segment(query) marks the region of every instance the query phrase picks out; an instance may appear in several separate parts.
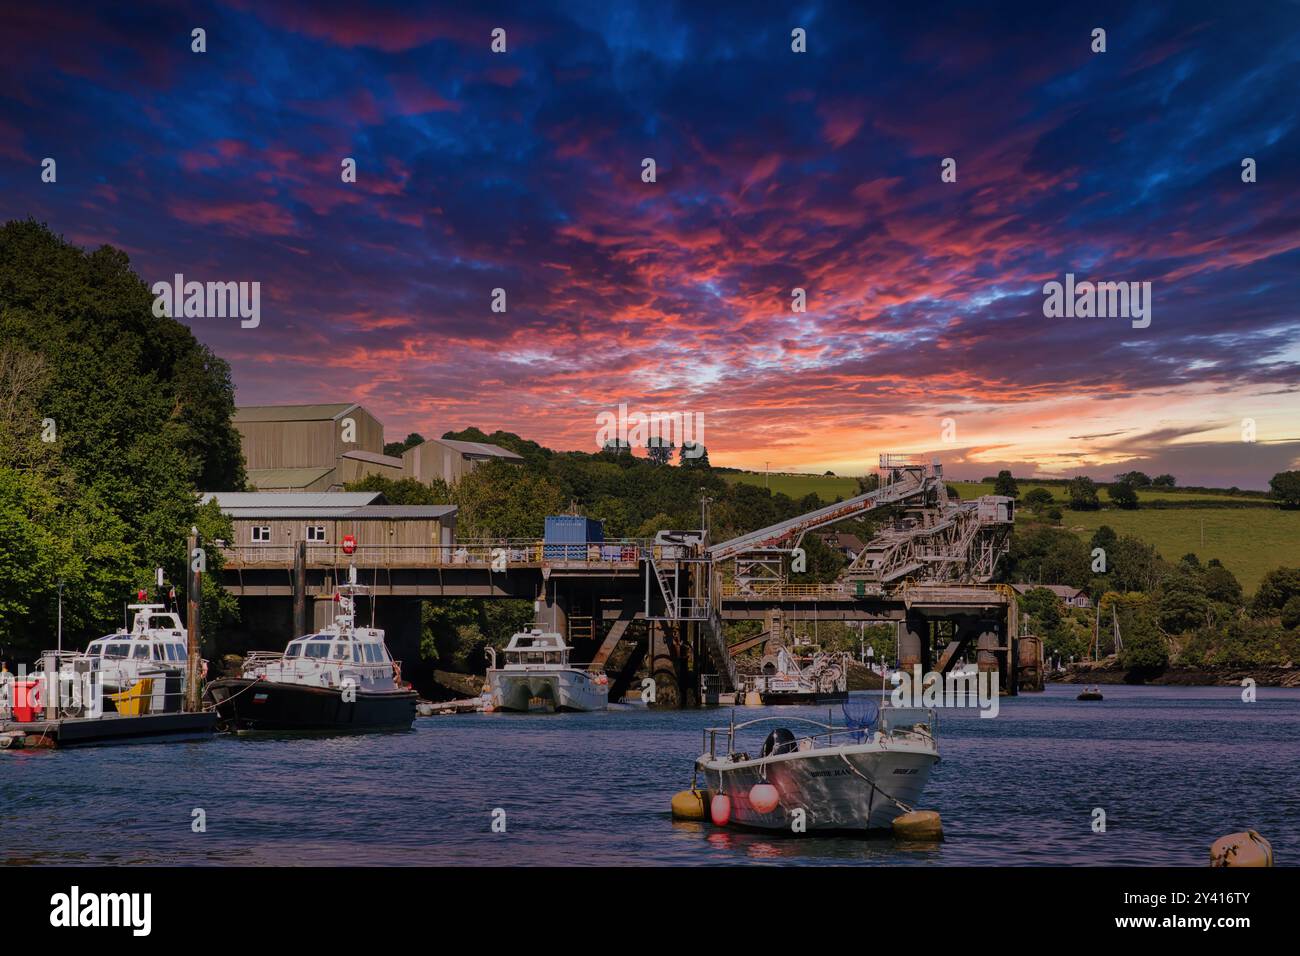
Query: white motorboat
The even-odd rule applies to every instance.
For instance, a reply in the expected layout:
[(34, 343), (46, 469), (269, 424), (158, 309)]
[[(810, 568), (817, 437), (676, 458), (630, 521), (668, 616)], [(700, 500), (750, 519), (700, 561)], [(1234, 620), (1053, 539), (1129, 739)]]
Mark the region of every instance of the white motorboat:
[(173, 673), (183, 680), (188, 658), (187, 632), (177, 613), (160, 604), (142, 604), (129, 605), (128, 610), (135, 612), (130, 631), (124, 629), (92, 641), (83, 653), (60, 655), (59, 671), (81, 673), (88, 670), (98, 673), (104, 693), (118, 693), (128, 690), (144, 677), (155, 677), (161, 672)]
[(491, 703), (494, 708), (512, 711), (546, 710), (563, 711), (585, 711), (606, 710), (608, 701), (608, 682), (606, 676), (571, 666), (569, 662), (570, 649), (560, 634), (532, 630), (513, 634), (503, 653), (505, 665), (498, 669), (495, 649), (489, 647), (490, 664), (487, 674)]
[[(836, 831), (867, 831), (888, 828), (897, 816), (913, 810), (939, 757), (934, 734), (936, 714), (929, 709), (883, 707), (843, 728), (797, 717), (767, 717), (706, 731), (706, 751), (696, 759), (694, 790), (702, 778), (714, 823), (791, 832)], [(744, 730), (777, 723), (767, 735), (756, 757), (737, 748), (737, 735)], [(798, 737), (787, 724), (799, 725), (810, 732)], [(720, 735), (725, 743), (724, 753), (717, 750)]]
[(240, 678), (221, 678), (206, 685), (205, 698), (213, 703), (223, 722), (237, 731), (359, 731), (410, 728), (417, 713), (417, 692), (401, 680), (400, 663), (391, 657), (382, 629), (355, 625), (355, 598), (368, 588), (355, 582), (355, 567), (350, 582), (338, 585), (335, 596), (339, 608), (333, 624), (289, 642), (284, 652), (254, 652), (246, 657)]

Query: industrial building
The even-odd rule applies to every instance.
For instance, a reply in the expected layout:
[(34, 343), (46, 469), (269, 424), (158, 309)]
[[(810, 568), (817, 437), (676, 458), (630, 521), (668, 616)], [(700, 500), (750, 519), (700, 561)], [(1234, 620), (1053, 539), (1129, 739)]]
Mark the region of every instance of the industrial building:
[(299, 405), (246, 406), (237, 409), (232, 421), (239, 432), (250, 485), (260, 491), (305, 492), (339, 490), (348, 482), (376, 473), (396, 478), (402, 477), (402, 460), (383, 455), (383, 426), (374, 416), (357, 403)]
[(375, 474), (396, 480), (411, 477), (428, 484), (435, 478), (452, 485), (483, 461), (497, 459), (522, 463), (521, 456), (493, 444), (432, 438), (406, 451), (401, 458), (384, 454), (384, 425), (372, 414), (356, 402), (301, 405), (244, 406), (237, 409), (232, 421), (239, 432), (250, 486), (259, 491), (287, 493), (341, 491), (345, 485)]
[(430, 439), (407, 450), (402, 458), (405, 475), (428, 483), (437, 478), (450, 485), (458, 481), (481, 463), (493, 459), (519, 463), (524, 459), (516, 453), (492, 444), (446, 439)]
[(215, 499), (222, 512), (231, 518), (234, 528), (233, 540), (216, 543), (230, 559), (243, 566), (280, 562), (290, 558), (300, 542), (306, 542), (313, 561), (347, 564), (349, 547), (373, 555), (379, 552), (393, 560), (434, 562), (454, 545), (457, 508), (450, 505), (388, 505), (380, 492), (329, 492), (305, 493), (258, 492), (220, 492), (203, 494), (203, 503)]

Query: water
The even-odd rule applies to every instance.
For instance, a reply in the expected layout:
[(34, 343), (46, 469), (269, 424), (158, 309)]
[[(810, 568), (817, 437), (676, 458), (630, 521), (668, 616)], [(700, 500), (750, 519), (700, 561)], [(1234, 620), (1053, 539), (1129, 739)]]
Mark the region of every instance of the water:
[[(670, 795), (688, 786), (703, 727), (727, 723), (729, 709), (678, 712), (631, 710), (565, 715), (466, 715), (420, 719), (411, 733), (335, 737), (219, 738), (202, 742), (0, 754), (0, 860), (9, 863), (86, 864), (686, 864), (713, 863), (955, 865), (1086, 864), (1206, 865), (1210, 842), (1226, 833), (1252, 827), (1270, 838), (1281, 864), (1295, 863), (1300, 839), (1300, 690), (1260, 689), (1257, 703), (1242, 704), (1237, 688), (1105, 688), (1104, 703), (1076, 702), (1077, 687), (1053, 686), (1046, 693), (1003, 700), (999, 717), (979, 720), (976, 711), (942, 712), (938, 731), (941, 756), (921, 805), (942, 813), (947, 839), (940, 845), (901, 845), (889, 838), (800, 837), (728, 831), (669, 819)], [(738, 709), (739, 719), (778, 713), (825, 719), (827, 708)], [(1107, 813), (1107, 833), (1091, 831), (1095, 806)], [(191, 832), (194, 808), (205, 810), (207, 833)], [(506, 833), (491, 832), (493, 809), (505, 810)]]

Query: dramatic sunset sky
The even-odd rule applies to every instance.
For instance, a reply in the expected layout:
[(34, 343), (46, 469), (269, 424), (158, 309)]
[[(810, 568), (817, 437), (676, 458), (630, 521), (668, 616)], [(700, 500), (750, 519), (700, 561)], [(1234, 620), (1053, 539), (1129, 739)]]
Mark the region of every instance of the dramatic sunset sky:
[[(556, 448), (595, 449), (596, 414), (615, 407), (702, 413), (712, 462), (743, 467), (864, 473), (881, 450), (936, 455), (951, 475), (1173, 472), (1181, 482), (1259, 487), (1300, 458), (1300, 6), (1290, 3), (991, 4), (789, 3), (281, 3), (240, 0), (226, 3), (113, 4), (8, 3), (0, 14), (0, 219), (35, 217), (82, 246), (118, 245), (145, 280), (260, 281), (261, 327), (244, 330), (235, 319), (189, 319), (195, 334), (232, 364), (240, 404), (359, 400), (384, 420), (389, 440), (469, 426), (512, 430)], [(1155, 305), (1149, 329), (1115, 318), (1044, 318), (1042, 285), (1069, 272), (1091, 280), (1150, 281)], [(791, 313), (792, 288), (807, 289), (808, 313)], [(192, 28), (207, 29), (207, 53), (190, 52)], [(1107, 53), (1090, 52), (1092, 28), (1107, 29)], [(41, 183), (42, 158), (57, 159), (57, 183)], [(957, 183), (940, 182), (942, 158), (957, 160)], [(357, 159), (358, 182), (341, 182), (342, 158)], [(793, 28), (806, 29), (808, 53), (790, 51)], [(1242, 158), (1257, 160), (1258, 182), (1242, 183)], [(507, 289), (508, 312), (489, 309), (495, 287)], [(656, 159), (658, 182), (641, 182), (643, 158)], [(495, 27), (506, 30), (507, 53), (489, 50)], [(1258, 442), (1241, 442), (1242, 419), (1255, 420)], [(955, 442), (942, 441), (943, 419), (954, 419)]]

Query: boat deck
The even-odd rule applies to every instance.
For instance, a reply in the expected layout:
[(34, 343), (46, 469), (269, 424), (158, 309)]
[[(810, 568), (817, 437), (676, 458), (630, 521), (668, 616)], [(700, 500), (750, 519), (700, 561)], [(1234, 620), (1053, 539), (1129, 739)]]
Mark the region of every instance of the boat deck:
[(10, 747), (62, 747), (171, 740), (210, 736), (214, 733), (217, 716), (215, 712), (171, 713), (132, 716), (113, 714), (90, 718), (61, 718), (30, 721), (0, 720), (0, 735), (11, 739)]

